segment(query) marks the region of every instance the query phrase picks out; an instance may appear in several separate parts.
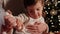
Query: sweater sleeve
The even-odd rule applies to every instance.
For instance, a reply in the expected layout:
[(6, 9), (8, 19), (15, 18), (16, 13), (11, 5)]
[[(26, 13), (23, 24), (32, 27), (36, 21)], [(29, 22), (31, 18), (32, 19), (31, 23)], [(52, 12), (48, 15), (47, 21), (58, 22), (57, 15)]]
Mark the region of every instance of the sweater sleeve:
[[(17, 16), (18, 20), (20, 20), (23, 24), (24, 25), (25, 21), (29, 20), (28, 19), (28, 18), (25, 14), (21, 14)], [(19, 34), (23, 32), (20, 32), (24, 30), (24, 26), (23, 25), (23, 29), (21, 31), (17, 31), (16, 29), (15, 34)]]
[(21, 20), (24, 24), (26, 20), (27, 22), (28, 18), (25, 14), (21, 14), (19, 15), (18, 15), (20, 22)]

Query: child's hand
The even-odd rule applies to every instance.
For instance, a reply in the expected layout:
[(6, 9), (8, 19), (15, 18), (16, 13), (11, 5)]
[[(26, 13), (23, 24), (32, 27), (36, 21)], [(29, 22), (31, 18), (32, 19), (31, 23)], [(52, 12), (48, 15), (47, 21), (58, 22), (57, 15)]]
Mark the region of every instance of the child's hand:
[(16, 23), (16, 19), (12, 17), (9, 15), (8, 15), (4, 17), (5, 21), (5, 25), (15, 26), (13, 25)]
[(17, 31), (22, 31), (23, 27), (23, 24), (17, 17), (16, 22), (17, 24), (15, 28), (16, 28)]
[(4, 18), (5, 20), (5, 24), (7, 25), (14, 26), (18, 25), (16, 23), (16, 18), (13, 16), (11, 11), (9, 10), (8, 9)]

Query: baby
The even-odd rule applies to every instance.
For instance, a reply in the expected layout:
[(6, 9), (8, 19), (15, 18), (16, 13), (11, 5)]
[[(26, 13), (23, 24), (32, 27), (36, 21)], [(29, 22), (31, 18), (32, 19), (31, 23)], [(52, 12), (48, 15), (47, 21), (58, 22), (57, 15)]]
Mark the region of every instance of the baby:
[(19, 20), (24, 24), (22, 31), (18, 32), (17, 30), (15, 34), (47, 34), (48, 32), (48, 25), (46, 24), (42, 15), (43, 8), (44, 4), (43, 0), (24, 0), (24, 4), (25, 8), (27, 11), (26, 12), (19, 15), (18, 16)]

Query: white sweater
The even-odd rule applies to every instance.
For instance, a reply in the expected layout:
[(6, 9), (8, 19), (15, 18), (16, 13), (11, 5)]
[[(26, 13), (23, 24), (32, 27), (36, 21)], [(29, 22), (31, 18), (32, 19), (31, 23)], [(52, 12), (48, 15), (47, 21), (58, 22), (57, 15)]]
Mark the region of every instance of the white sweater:
[[(37, 21), (39, 21), (40, 24), (40, 22), (44, 24), (45, 22), (43, 17), (37, 18), (39, 19), (34, 19), (30, 17), (28, 17), (24, 14), (21, 14), (18, 16), (20, 21), (21, 21), (25, 24), (23, 28), (22, 32), (20, 32), (16, 31), (15, 34), (30, 34), (32, 33), (28, 33), (26, 30), (28, 29), (25, 28), (27, 24), (32, 24), (32, 25)], [(41, 34), (41, 33), (40, 32), (40, 34)]]

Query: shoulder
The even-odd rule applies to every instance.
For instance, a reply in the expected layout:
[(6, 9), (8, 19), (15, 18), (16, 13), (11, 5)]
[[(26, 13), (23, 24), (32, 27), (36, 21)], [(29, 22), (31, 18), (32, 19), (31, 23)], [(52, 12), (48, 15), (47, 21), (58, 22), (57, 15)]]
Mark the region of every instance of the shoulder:
[(45, 23), (45, 21), (43, 17), (42, 16), (39, 18), (40, 22)]

